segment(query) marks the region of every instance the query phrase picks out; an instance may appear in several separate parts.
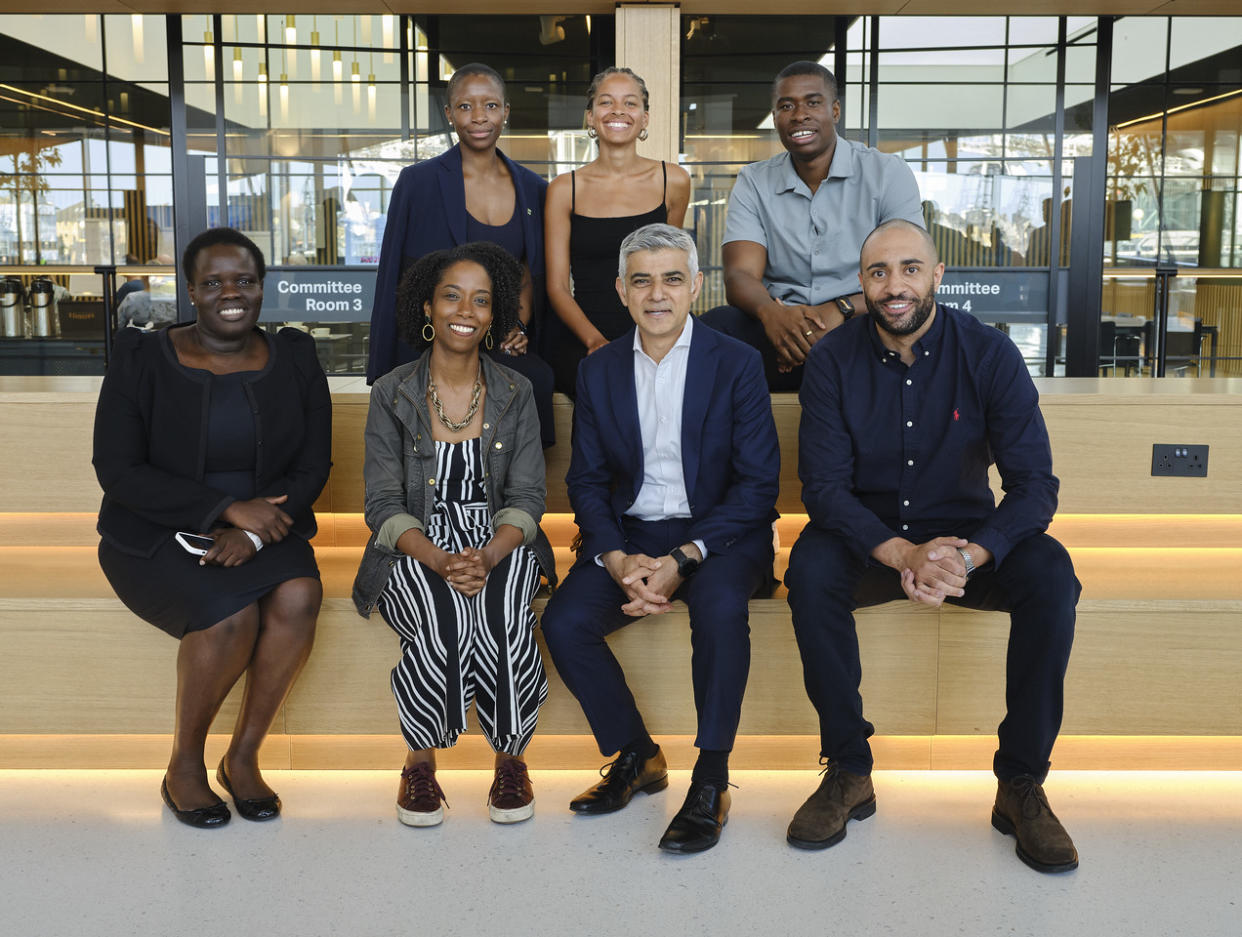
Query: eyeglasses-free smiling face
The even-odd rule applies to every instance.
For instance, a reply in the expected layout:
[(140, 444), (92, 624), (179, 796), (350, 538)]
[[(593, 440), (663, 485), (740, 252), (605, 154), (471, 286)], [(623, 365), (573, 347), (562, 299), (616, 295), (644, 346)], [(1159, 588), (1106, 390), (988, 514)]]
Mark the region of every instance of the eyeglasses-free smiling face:
[(936, 259), (925, 235), (901, 224), (872, 234), (863, 247), (860, 278), (869, 314), (878, 327), (892, 336), (905, 336), (914, 334), (927, 322), (935, 306), (934, 294), (940, 282), (944, 268)]
[(649, 251), (638, 251), (628, 256), (625, 277), (617, 280), (618, 293), (636, 324), (648, 353), (655, 357), (649, 343), (654, 342), (659, 349), (670, 346), (680, 335), (703, 280), (701, 272), (692, 278), (689, 272), (689, 261), (686, 251), (672, 248)]
[(445, 111), (462, 146), (475, 150), (485, 150), (496, 146), (509, 112), (509, 106), (505, 101), (502, 89), (491, 77), (484, 75), (469, 75), (457, 85)]
[(484, 339), (493, 321), (492, 302), (492, 282), (486, 270), (478, 263), (462, 260), (448, 267), (444, 270), (429, 302), (424, 303), (424, 312), (429, 316), (435, 331), (435, 343), (449, 350), (468, 352), (477, 348)]
[(254, 257), (246, 247), (230, 244), (217, 244), (203, 248), (194, 259), (194, 276), (186, 288), (197, 311), (197, 327), (219, 338), (235, 338), (249, 332), (259, 320), (263, 296), (263, 289)]
[(587, 125), (596, 131), (598, 136), (610, 142), (626, 142), (637, 137), (640, 131), (648, 125), (648, 114), (644, 107), (641, 87), (631, 76), (624, 74), (613, 74), (604, 79), (598, 87), (592, 106), (587, 112)]
[(817, 75), (793, 75), (781, 80), (777, 88), (773, 108), (774, 124), (782, 145), (794, 157), (801, 160), (811, 160), (835, 146), (836, 138), (835, 126), (840, 116), (840, 105), (823, 79)]

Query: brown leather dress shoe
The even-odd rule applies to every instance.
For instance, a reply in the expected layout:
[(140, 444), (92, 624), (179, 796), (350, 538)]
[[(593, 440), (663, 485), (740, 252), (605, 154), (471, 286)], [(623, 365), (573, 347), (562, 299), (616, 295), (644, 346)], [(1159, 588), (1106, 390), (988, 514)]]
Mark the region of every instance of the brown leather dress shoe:
[(996, 801), (992, 811), (992, 826), (998, 831), (1016, 838), (1016, 854), (1028, 866), (1040, 872), (1052, 873), (1074, 870), (1078, 865), (1078, 854), (1070, 837), (1050, 807), (1041, 785), (1030, 775), (1020, 775), (1009, 781), (999, 781)]
[(612, 762), (600, 769), (603, 780), (570, 801), (570, 811), (589, 814), (603, 814), (620, 810), (628, 804), (635, 792), (642, 791), (651, 794), (664, 789), (668, 785), (666, 760), (661, 750), (657, 748), (656, 754), (644, 761), (635, 752), (623, 752)]
[(693, 781), (683, 805), (674, 817), (658, 845), (661, 850), (679, 853), (691, 853), (704, 851), (716, 845), (719, 840), (723, 827), (727, 822), (731, 801), (727, 786), (705, 781)]
[(534, 795), (526, 764), (517, 758), (506, 758), (495, 770), (494, 782), (489, 792), (488, 802), (490, 819), (494, 822), (502, 824), (516, 823), (528, 819), (534, 815)]
[(845, 839), (848, 819), (862, 820), (873, 815), (876, 809), (874, 790), (870, 775), (859, 775), (843, 770), (831, 761), (825, 768), (820, 785), (795, 814), (787, 832), (787, 842), (796, 847), (806, 849), (825, 849)]

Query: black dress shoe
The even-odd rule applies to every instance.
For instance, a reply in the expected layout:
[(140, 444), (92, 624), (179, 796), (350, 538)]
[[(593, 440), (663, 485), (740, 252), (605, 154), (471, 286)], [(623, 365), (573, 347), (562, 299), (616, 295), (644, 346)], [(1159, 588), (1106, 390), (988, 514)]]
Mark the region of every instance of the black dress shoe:
[(620, 810), (628, 804), (635, 792), (642, 791), (651, 794), (664, 789), (668, 785), (666, 760), (661, 750), (657, 748), (656, 753), (644, 761), (636, 752), (623, 752), (612, 762), (601, 769), (603, 780), (569, 802), (571, 811), (590, 814), (603, 814)]
[(220, 827), (228, 823), (231, 817), (231, 813), (223, 800), (206, 807), (184, 810), (177, 807), (169, 793), (166, 776), (162, 779), (161, 792), (162, 799), (180, 822), (197, 828), (211, 828)]
[(265, 821), (278, 817), (281, 811), (282, 804), (279, 796), (274, 794), (270, 797), (253, 799), (242, 799), (237, 797), (233, 790), (225, 769), (223, 757), (217, 771), (217, 779), (223, 788), (232, 796), (239, 815), (248, 820), (255, 821)]
[(726, 785), (720, 785), (716, 782), (692, 781), (685, 802), (673, 819), (659, 843), (659, 848), (666, 851), (681, 853), (699, 852), (712, 848), (719, 840), (722, 828), (727, 822), (731, 799)]

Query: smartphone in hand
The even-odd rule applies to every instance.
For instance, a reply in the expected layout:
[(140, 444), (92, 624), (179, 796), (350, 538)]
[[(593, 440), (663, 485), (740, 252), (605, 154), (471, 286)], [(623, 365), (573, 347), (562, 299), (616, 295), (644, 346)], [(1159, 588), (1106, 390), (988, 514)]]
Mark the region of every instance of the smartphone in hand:
[(192, 555), (199, 556), (204, 556), (215, 543), (212, 537), (185, 532), (176, 532), (175, 537), (176, 542)]

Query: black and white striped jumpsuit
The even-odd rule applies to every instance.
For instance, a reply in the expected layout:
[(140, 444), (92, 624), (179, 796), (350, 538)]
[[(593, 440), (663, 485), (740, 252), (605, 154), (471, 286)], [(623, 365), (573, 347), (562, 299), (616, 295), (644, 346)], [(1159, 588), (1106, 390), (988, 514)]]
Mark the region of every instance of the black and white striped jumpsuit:
[[(529, 604), (541, 581), (538, 563), (532, 548), (521, 545), (491, 571), (482, 592), (470, 598), (456, 591), (435, 571), (407, 555), (397, 563), (377, 604), (380, 613), (401, 638), (402, 656), (390, 678), (405, 739), (411, 750), (452, 747), (466, 727), (466, 712), (473, 698), (482, 732), (496, 751), (515, 755), (523, 753), (535, 730), (538, 712), (547, 695), (547, 680), (534, 634), (535, 616)], [(436, 497), (426, 536), (447, 552), (483, 547), (493, 535), (485, 491), (480, 438), (451, 443), (436, 440)]]

